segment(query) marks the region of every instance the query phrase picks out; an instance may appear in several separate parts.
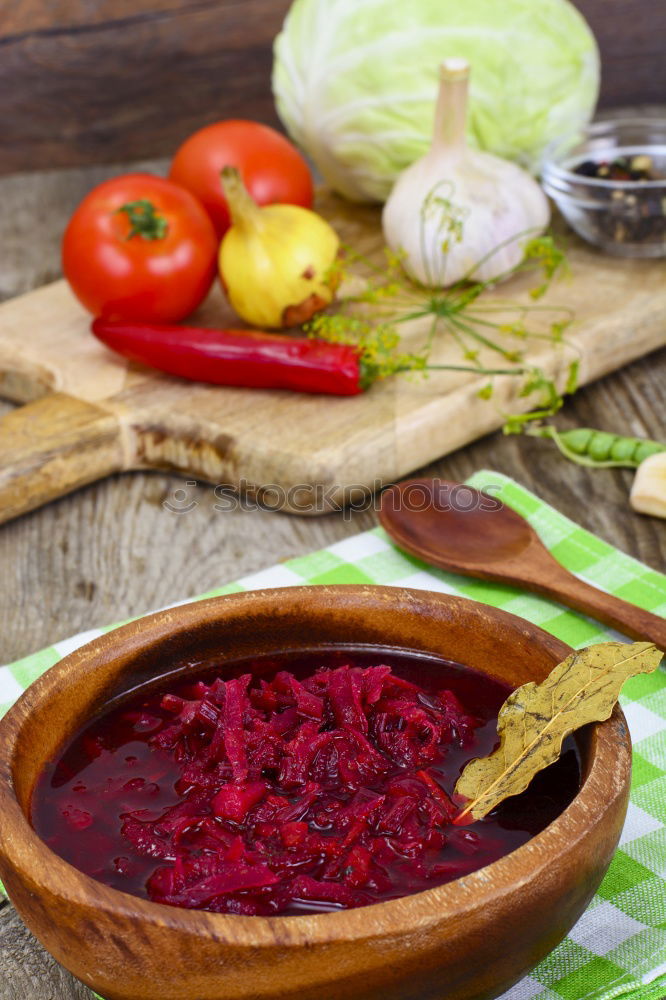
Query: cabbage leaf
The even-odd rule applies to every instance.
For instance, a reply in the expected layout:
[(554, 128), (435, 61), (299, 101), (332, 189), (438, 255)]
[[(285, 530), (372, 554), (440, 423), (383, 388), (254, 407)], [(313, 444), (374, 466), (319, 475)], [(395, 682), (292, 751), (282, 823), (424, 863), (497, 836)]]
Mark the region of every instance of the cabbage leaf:
[(599, 84), (599, 58), (596, 43), (583, 17), (567, 0), (338, 0), (295, 0), (275, 44), (273, 87), (279, 114), (291, 137), (301, 146), (329, 185), (352, 201), (385, 200), (399, 172), (426, 152), (431, 136), (440, 62), (451, 56), (466, 58), (472, 68), (468, 132), (470, 144), (516, 162), (537, 174), (547, 144), (587, 124), (596, 104)]

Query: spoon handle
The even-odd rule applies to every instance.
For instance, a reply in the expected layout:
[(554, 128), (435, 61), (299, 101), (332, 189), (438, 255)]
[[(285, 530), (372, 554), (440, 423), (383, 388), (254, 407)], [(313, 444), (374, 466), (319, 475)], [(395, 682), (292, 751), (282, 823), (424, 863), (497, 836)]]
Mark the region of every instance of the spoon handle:
[(561, 603), (616, 629), (633, 639), (651, 641), (661, 650), (666, 652), (666, 618), (642, 609), (626, 601), (606, 593), (579, 579), (567, 571), (563, 569), (561, 574), (551, 574), (549, 580), (543, 582), (539, 588), (546, 596), (554, 597)]

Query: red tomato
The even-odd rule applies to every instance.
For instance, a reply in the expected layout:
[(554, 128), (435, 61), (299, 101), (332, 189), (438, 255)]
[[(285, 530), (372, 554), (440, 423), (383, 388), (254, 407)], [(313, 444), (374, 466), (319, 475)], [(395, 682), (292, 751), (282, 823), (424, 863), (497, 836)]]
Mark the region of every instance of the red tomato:
[(191, 191), (201, 202), (208, 212), (221, 238), (231, 224), (220, 180), (220, 172), (225, 165), (237, 166), (247, 189), (258, 204), (287, 203), (310, 208), (313, 200), (312, 176), (306, 161), (291, 143), (274, 129), (256, 122), (241, 120), (228, 120), (205, 127), (195, 133), (180, 146), (172, 162), (169, 175), (172, 180)]
[(190, 193), (168, 180), (148, 174), (136, 173), (110, 179), (91, 191), (74, 212), (63, 237), (62, 260), (64, 273), (78, 299), (91, 313), (109, 318), (172, 322), (179, 321), (191, 313), (206, 296), (216, 272), (218, 241), (213, 227), (204, 209)]

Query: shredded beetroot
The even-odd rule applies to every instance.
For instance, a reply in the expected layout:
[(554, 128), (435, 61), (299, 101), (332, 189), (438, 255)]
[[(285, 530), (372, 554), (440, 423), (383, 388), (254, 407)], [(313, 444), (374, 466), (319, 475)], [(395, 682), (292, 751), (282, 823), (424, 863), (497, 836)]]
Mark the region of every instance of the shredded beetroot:
[[(463, 829), (450, 825), (458, 810), (449, 797), (463, 761), (491, 749), (476, 745), (475, 732), (493, 727), (466, 710), (451, 689), (429, 690), (393, 674), (389, 665), (362, 666), (343, 664), (299, 679), (286, 669), (254, 683), (251, 674), (182, 686), (177, 693), (153, 696), (115, 711), (80, 736), (80, 750), (87, 758), (86, 780), (66, 775), (67, 754), (55, 768), (50, 787), (59, 823), (71, 841), (66, 848), (53, 833), (53, 818), (40, 807), (34, 810), (35, 826), (46, 828), (55, 849), (99, 879), (165, 904), (249, 915), (360, 906), (432, 886), (478, 869), (526, 839), (528, 833), (492, 829), (492, 820)], [(102, 812), (114, 816), (117, 834), (111, 837)], [(89, 839), (88, 851), (71, 846), (79, 834)], [(64, 798), (52, 792), (59, 784), (67, 790)]]
[[(280, 912), (297, 899), (354, 907), (369, 902), (367, 891), (384, 892), (391, 890), (393, 869), (406, 867), (427, 879), (446, 839), (442, 830), (458, 812), (445, 791), (425, 769), (443, 755), (448, 745), (470, 743), (478, 720), (467, 714), (451, 691), (428, 695), (417, 686), (395, 678), (387, 665), (364, 668), (345, 665), (316, 673), (302, 682), (286, 670), (250, 689), (251, 674), (198, 687), (196, 699), (187, 701), (170, 694), (161, 699), (161, 709), (174, 714), (174, 722), (152, 738), (153, 745), (172, 753), (184, 771), (179, 785), (185, 801), (156, 820), (126, 819), (121, 832), (137, 853), (163, 857), (170, 864), (155, 871), (148, 882), (148, 896), (157, 902), (229, 912), (258, 913)], [(211, 827), (216, 840), (211, 849)]]

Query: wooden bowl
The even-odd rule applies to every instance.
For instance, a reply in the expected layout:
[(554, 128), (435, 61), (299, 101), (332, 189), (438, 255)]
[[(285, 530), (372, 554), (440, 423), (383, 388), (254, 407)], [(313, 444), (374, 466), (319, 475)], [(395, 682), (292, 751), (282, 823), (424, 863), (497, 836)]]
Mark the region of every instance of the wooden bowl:
[(559, 818), (528, 843), (485, 868), (448, 884), (400, 899), (353, 910), (289, 917), (244, 917), (166, 907), (108, 888), (79, 872), (49, 850), (32, 829), (27, 818), (31, 793), (43, 766), (77, 728), (112, 697), (154, 677), (210, 655), (233, 660), (279, 650), (309, 649), (346, 643), (391, 646), (438, 653), (516, 685), (543, 677), (571, 651), (567, 646), (524, 620), (475, 602), (438, 594), (394, 588), (352, 586), (299, 588), (244, 593), (195, 603), (149, 616), (99, 638), (62, 660), (33, 685), (0, 724), (0, 874), (23, 921), (60, 963), (109, 1000), (443, 1000), (491, 1000), (523, 976), (559, 942), (581, 914), (602, 879), (617, 844), (626, 809), (630, 770), (630, 741), (620, 709), (604, 724), (586, 728), (578, 738), (584, 767), (581, 791)]

